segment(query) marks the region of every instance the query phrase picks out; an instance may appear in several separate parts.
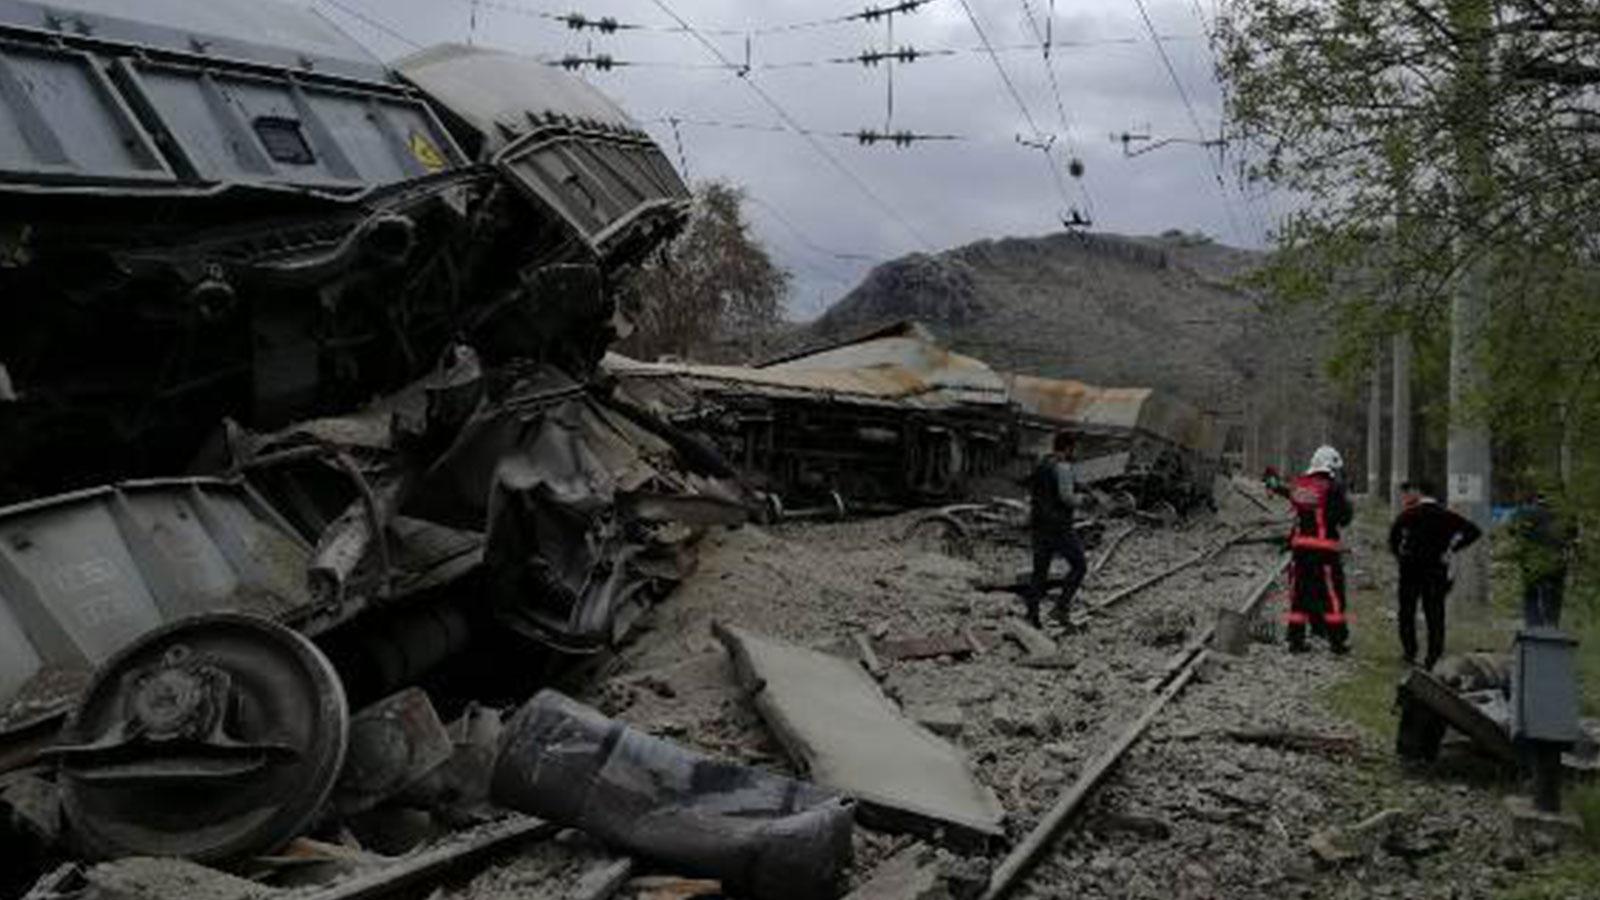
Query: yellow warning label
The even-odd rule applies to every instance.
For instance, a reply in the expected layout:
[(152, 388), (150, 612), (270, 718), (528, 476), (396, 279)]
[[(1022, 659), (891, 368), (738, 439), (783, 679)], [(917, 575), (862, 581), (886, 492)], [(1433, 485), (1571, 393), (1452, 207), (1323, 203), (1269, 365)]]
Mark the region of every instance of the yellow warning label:
[(435, 172), (445, 169), (448, 165), (448, 161), (438, 147), (425, 135), (419, 132), (412, 132), (410, 136), (409, 145), (413, 155), (421, 165), (430, 171)]

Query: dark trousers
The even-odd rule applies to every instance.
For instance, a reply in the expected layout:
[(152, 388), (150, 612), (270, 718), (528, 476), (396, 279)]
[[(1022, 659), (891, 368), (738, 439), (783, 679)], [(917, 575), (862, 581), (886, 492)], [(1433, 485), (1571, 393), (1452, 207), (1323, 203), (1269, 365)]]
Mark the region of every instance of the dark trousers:
[(1339, 553), (1316, 550), (1295, 550), (1291, 567), (1291, 605), (1288, 620), (1288, 641), (1291, 649), (1305, 649), (1307, 626), (1320, 635), (1325, 635), (1334, 649), (1343, 651), (1348, 641), (1345, 579)]
[(1423, 666), (1429, 670), (1443, 654), (1445, 640), (1445, 603), (1451, 584), (1446, 571), (1436, 568), (1402, 564), (1399, 585), (1399, 635), (1405, 659), (1410, 663), (1416, 660), (1418, 645), (1416, 629), (1416, 614), (1420, 602), (1427, 629), (1427, 648)]
[(1524, 586), (1524, 618), (1526, 627), (1559, 627), (1564, 594), (1565, 572), (1531, 580)]
[(1028, 614), (1031, 621), (1037, 621), (1039, 606), (1047, 588), (1050, 565), (1058, 555), (1068, 563), (1069, 570), (1056, 606), (1056, 615), (1065, 620), (1071, 603), (1088, 571), (1083, 548), (1072, 524), (1063, 525), (1049, 525), (1035, 524), (1032, 530), (1033, 562), (1030, 588), (1027, 597)]

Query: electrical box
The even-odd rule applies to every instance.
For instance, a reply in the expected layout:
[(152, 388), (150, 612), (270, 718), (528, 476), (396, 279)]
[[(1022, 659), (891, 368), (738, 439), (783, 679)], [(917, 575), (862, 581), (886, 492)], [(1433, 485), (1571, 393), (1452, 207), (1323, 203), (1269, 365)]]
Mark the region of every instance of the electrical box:
[(1521, 630), (1517, 637), (1512, 676), (1512, 730), (1514, 738), (1555, 743), (1575, 743), (1581, 736), (1579, 725), (1579, 703), (1575, 658), (1577, 641), (1558, 629), (1543, 627)]

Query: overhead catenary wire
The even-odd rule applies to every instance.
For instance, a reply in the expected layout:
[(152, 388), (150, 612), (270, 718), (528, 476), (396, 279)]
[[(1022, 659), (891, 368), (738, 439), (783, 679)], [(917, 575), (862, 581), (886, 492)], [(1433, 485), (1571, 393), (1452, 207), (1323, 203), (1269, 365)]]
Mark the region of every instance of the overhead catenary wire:
[(884, 132), (873, 129), (861, 129), (850, 131), (835, 131), (811, 129), (796, 129), (786, 125), (743, 122), (736, 122), (671, 115), (645, 120), (652, 123), (662, 123), (729, 130), (849, 139), (864, 145), (886, 143), (900, 146), (931, 141), (966, 141), (966, 136), (956, 134), (917, 133), (903, 130)]
[[(1270, 236), (1270, 228), (1262, 218), (1255, 201), (1242, 184), (1237, 184), (1238, 191), (1243, 203), (1246, 213), (1252, 220), (1252, 226), (1257, 229), (1261, 242), (1266, 245)], [(1215, 25), (1219, 12), (1214, 10), (1214, 16), (1208, 17), (1199, 0), (1191, 0), (1194, 14), (1203, 34), (1208, 36), (1207, 51), (1216, 66), (1217, 60), (1214, 46), (1208, 37), (1214, 33)], [(1270, 200), (1268, 201), (1268, 212), (1271, 216)], [(1223, 148), (1227, 147), (1224, 134)]]
[[(1210, 140), (1200, 119), (1187, 89), (1178, 73), (1154, 24), (1144, 0), (1133, 0), (1152, 43), (1176, 91), (1199, 140), (1203, 141)], [(1241, 225), (1233, 207), (1221, 166), (1209, 154), (1205, 156), (1215, 178), (1222, 201), (1224, 211), (1237, 236), (1247, 236), (1247, 231)]]
[(338, 0), (313, 0), (313, 2), (321, 2), (351, 18), (415, 50), (423, 49), (423, 44), (405, 35), (379, 20)]
[[(801, 135), (822, 158), (871, 202), (886, 214), (927, 250), (934, 250), (934, 245), (901, 212), (889, 203), (864, 180), (838, 158), (814, 135), (810, 134), (789, 111), (758, 83), (748, 76), (740, 80), (788, 126)], [(688, 34), (724, 65), (731, 62), (719, 47), (696, 29), (664, 0), (650, 0), (663, 12), (685, 29)]]
[[(575, 31), (593, 31), (604, 34), (612, 34), (623, 31), (650, 32), (664, 34), (687, 34), (691, 30), (686, 25), (627, 22), (611, 17), (590, 17), (574, 12), (561, 13), (508, 0), (468, 0), (484, 7), (523, 16), (557, 22)], [(693, 29), (702, 34), (722, 36), (756, 36), (778, 34), (837, 26), (857, 21), (873, 21), (889, 13), (908, 13), (932, 3), (937, 0), (904, 0), (886, 7), (869, 6), (856, 13), (773, 25), (742, 28), (727, 25), (699, 26)]]
[(1071, 201), (1063, 178), (1050, 152), (1050, 147), (1054, 140), (1044, 140), (1044, 133), (998, 54), (968, 0), (958, 0), (967, 17), (1011, 97), (1021, 112), (1033, 135), (1031, 141), (1019, 141), (1042, 151), (1043, 158), (1063, 204), (1068, 206)]
[[(1053, 44), (1053, 28), (1048, 23), (1042, 34), (1030, 0), (1022, 0), (1023, 8), (1032, 31), (1041, 42), (1044, 67), (1065, 138), (1074, 156), (1080, 158), (1082, 154), (1076, 140), (1060, 87), (1051, 51)], [(1084, 198), (1086, 210), (1091, 221), (1095, 218), (1094, 202), (1086, 182), (1080, 178), (1077, 183)], [(1053, 2), (1051, 13), (1053, 21)]]

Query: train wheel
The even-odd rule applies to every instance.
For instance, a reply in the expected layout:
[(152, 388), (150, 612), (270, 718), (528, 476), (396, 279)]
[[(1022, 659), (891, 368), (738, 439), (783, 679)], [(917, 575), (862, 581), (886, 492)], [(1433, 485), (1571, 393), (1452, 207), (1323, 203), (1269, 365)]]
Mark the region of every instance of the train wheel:
[(60, 762), (65, 812), (83, 849), (94, 856), (179, 856), (201, 861), (216, 861), (272, 851), (306, 829), (322, 808), (341, 770), (348, 739), (349, 714), (342, 684), (327, 658), (303, 635), (266, 619), (237, 614), (204, 614), (157, 629), (115, 655), (100, 668), (53, 754)]

